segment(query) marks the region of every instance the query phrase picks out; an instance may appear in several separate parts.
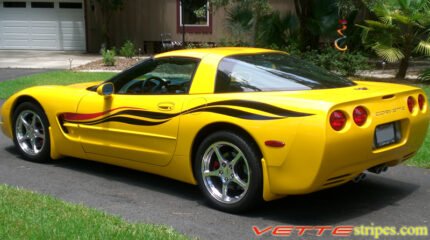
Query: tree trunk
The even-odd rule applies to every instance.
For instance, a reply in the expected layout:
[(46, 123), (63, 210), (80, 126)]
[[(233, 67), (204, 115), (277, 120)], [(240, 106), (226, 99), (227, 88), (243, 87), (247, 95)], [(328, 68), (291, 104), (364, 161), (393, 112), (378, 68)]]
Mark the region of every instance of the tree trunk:
[(407, 70), (409, 66), (409, 60), (410, 56), (404, 56), (406, 57), (402, 59), (400, 63), (398, 72), (396, 76), (397, 79), (404, 79), (406, 76)]
[(411, 57), (413, 48), (412, 43), (412, 39), (413, 39), (410, 34), (406, 34), (405, 39), (405, 41), (403, 45), (404, 46), (402, 50), (403, 50), (405, 56), (404, 57), (401, 61), (399, 67), (398, 73), (396, 74), (396, 78), (399, 79), (404, 79), (405, 77), (409, 66), (410, 58)]
[(258, 38), (258, 27), (260, 26), (258, 26), (260, 18), (260, 17), (259, 13), (256, 13), (256, 16), (254, 18), (252, 28), (253, 33), (252, 46), (256, 47), (257, 46)]
[(312, 0), (294, 0), (296, 14), (299, 20), (300, 27), (299, 34), (299, 47), (302, 52), (306, 51), (310, 49), (318, 49), (319, 45), (319, 35), (315, 35), (308, 27), (308, 22), (311, 17), (312, 19)]

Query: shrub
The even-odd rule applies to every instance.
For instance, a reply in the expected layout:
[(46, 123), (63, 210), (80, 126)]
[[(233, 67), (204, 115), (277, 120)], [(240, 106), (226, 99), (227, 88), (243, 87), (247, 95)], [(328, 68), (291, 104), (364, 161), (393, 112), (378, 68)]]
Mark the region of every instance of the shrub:
[(423, 82), (430, 82), (430, 68), (425, 70), (420, 74), (418, 79)]
[(204, 48), (212, 48), (217, 46), (213, 43), (209, 42), (189, 42), (188, 44), (187, 42), (185, 48), (187, 49)]
[(311, 62), (318, 66), (322, 67), (326, 69), (337, 73), (343, 76), (348, 76), (355, 75), (357, 71), (362, 70), (366, 70), (370, 68), (370, 66), (368, 63), (368, 58), (359, 52), (340, 52), (330, 47), (328, 47), (320, 51), (315, 50), (302, 53), (299, 53), (299, 57), (303, 59)]
[(106, 49), (102, 49), (102, 51), (103, 63), (107, 66), (114, 66), (116, 62), (116, 51), (113, 47), (111, 50)]
[(131, 58), (135, 56), (136, 50), (135, 45), (129, 40), (124, 43), (125, 44), (121, 47), (120, 51), (120, 55), (125, 57), (127, 58)]

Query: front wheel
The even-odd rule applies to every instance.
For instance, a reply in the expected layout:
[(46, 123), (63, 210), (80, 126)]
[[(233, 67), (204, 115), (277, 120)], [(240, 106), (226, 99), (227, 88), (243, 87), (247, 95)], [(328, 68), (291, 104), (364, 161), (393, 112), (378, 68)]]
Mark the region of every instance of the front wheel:
[(41, 107), (31, 102), (26, 102), (19, 105), (16, 109), (13, 115), (13, 139), (15, 145), (26, 159), (36, 162), (46, 162), (50, 160), (50, 145), (49, 124), (46, 115)]
[(223, 211), (232, 212), (241, 212), (254, 206), (260, 202), (262, 197), (262, 186), (261, 157), (257, 150), (257, 146), (252, 145), (250, 140), (238, 134), (230, 132), (220, 131), (210, 135), (202, 142), (197, 150), (194, 169), (201, 190), (209, 201), (214, 207)]

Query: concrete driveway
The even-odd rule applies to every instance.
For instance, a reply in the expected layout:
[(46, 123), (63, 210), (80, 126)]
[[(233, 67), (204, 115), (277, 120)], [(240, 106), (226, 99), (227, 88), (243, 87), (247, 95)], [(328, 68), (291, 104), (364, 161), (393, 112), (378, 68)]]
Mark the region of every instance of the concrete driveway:
[(42, 69), (69, 69), (70, 66), (75, 67), (86, 64), (90, 62), (102, 58), (98, 55), (89, 54), (78, 52), (68, 52), (52, 51), (48, 51), (8, 50), (0, 50), (0, 68), (19, 68)]

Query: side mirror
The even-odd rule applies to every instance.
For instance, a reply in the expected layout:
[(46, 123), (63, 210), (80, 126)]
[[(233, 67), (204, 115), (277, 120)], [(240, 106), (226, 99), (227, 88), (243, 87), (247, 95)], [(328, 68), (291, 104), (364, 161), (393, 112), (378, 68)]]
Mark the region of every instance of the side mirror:
[(107, 96), (111, 96), (114, 92), (114, 85), (112, 83), (108, 82), (109, 83), (104, 83), (101, 85), (97, 87), (97, 92), (99, 95), (107, 97)]

